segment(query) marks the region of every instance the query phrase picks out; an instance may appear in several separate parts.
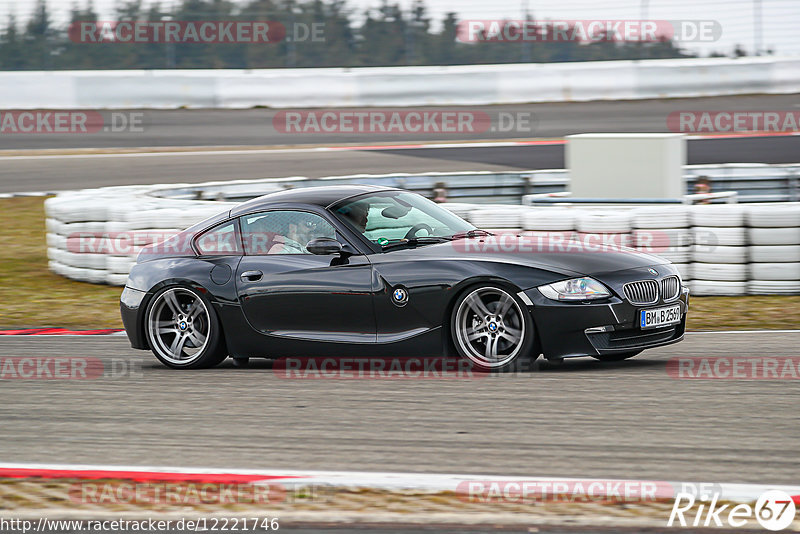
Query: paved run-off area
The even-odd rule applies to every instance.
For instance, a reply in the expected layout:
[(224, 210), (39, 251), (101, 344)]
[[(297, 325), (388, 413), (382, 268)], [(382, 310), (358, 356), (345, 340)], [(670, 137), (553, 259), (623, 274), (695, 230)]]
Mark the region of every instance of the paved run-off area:
[(467, 380), (289, 380), (274, 374), (268, 361), (253, 361), (248, 369), (234, 369), (229, 362), (214, 370), (181, 372), (164, 369), (149, 353), (130, 350), (125, 337), (83, 338), (0, 338), (0, 357), (58, 357), (95, 358), (103, 362), (107, 376), (86, 380), (2, 380), (0, 388), (0, 418), (3, 428), (0, 455), (5, 462), (44, 462), (141, 465), (217, 466), (250, 468), (426, 472), (561, 477), (582, 477), (796, 484), (800, 460), (794, 452), (800, 436), (796, 413), (800, 398), (797, 380), (679, 380), (668, 375), (666, 362), (675, 357), (725, 357), (798, 356), (800, 332), (765, 332), (757, 333), (694, 333), (681, 344), (645, 352), (631, 361), (608, 364), (589, 359), (569, 360), (559, 367), (544, 363), (529, 372)]

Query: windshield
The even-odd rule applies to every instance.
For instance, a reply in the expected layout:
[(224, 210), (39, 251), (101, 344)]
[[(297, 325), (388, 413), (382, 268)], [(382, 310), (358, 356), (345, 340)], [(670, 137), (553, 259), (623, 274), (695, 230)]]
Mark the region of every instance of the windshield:
[(401, 191), (382, 191), (345, 200), (332, 208), (333, 212), (355, 230), (377, 245), (385, 246), (405, 240), (418, 239), (429, 237), (449, 237), (474, 230), (474, 226), (435, 203), (417, 194)]

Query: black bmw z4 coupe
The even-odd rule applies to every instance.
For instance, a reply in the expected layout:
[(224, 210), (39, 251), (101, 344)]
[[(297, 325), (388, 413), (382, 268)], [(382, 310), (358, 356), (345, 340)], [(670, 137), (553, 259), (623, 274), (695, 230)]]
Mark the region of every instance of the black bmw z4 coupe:
[(230, 356), (241, 363), (252, 357), (348, 357), (461, 356), (480, 369), (498, 370), (540, 355), (552, 360), (584, 356), (613, 361), (629, 358), (646, 349), (683, 340), (690, 295), (673, 264), (661, 258), (615, 246), (584, 246), (577, 242), (496, 235), (476, 228), (449, 211), (413, 192), (365, 185), (294, 189), (273, 193), (245, 203), (194, 226), (167, 241), (142, 249), (121, 296), (121, 315), (133, 349), (151, 350), (164, 365), (181, 370), (214, 366)]

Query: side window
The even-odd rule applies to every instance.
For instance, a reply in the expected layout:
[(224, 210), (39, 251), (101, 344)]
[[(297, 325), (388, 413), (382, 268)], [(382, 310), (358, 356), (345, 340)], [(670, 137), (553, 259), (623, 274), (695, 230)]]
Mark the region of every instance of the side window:
[(324, 237), (336, 239), (336, 233), (334, 227), (321, 216), (309, 212), (288, 211), (273, 211), (250, 215), (241, 217), (242, 232), (246, 255), (310, 254), (305, 247), (311, 240)]
[(195, 246), (200, 254), (206, 256), (215, 256), (238, 255), (242, 254), (240, 242), (235, 221), (226, 223), (211, 229), (202, 234), (195, 242)]

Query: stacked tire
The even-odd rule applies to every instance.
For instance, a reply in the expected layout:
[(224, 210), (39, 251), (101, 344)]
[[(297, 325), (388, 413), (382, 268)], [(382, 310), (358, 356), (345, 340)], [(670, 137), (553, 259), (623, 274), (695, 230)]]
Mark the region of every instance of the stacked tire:
[(70, 193), (51, 198), (45, 201), (46, 213), (46, 238), (50, 271), (72, 279), (89, 283), (105, 283), (105, 252), (108, 248), (108, 243), (104, 236), (108, 214), (109, 202), (105, 199), (92, 200), (84, 197), (77, 193)]
[(573, 239), (576, 225), (576, 214), (575, 210), (562, 208), (550, 207), (532, 207), (523, 212), (521, 221), (523, 230), (522, 235), (526, 237), (548, 240), (559, 240), (564, 241)]
[(719, 205), (702, 205), (692, 206), (690, 211), (693, 235), (692, 262), (692, 277), (691, 289), (693, 294), (699, 296), (738, 296), (747, 294), (747, 282), (749, 275), (747, 237), (744, 226), (745, 216), (745, 208), (737, 204), (721, 204)]
[(124, 187), (61, 194), (49, 199), (45, 203), (49, 267), (51, 271), (75, 280), (121, 286), (126, 283), (128, 275), (140, 252), (145, 246), (160, 242), (201, 221), (233, 206), (229, 203), (165, 199), (146, 195), (150, 188)]
[(750, 277), (748, 284), (748, 293), (754, 295), (777, 294), (800, 294), (800, 204), (772, 204), (768, 205), (749, 207), (747, 211), (747, 230), (749, 237)]
[(620, 212), (616, 211), (587, 210), (579, 213), (576, 220), (576, 239), (587, 245), (587, 250), (591, 250), (591, 246), (602, 245), (607, 245), (615, 248), (632, 246), (631, 223), (631, 214), (628, 210)]
[(514, 205), (499, 205), (497, 206), (489, 206), (473, 210), (469, 214), (469, 221), (478, 228), (486, 230), (495, 233), (518, 233), (522, 227), (522, 218), (526, 208)]
[(689, 212), (687, 206), (661, 206), (634, 209), (632, 219), (632, 235), (633, 245), (638, 251), (658, 256), (674, 263), (679, 271), (684, 282), (692, 280), (691, 264), (692, 246), (693, 242)]

